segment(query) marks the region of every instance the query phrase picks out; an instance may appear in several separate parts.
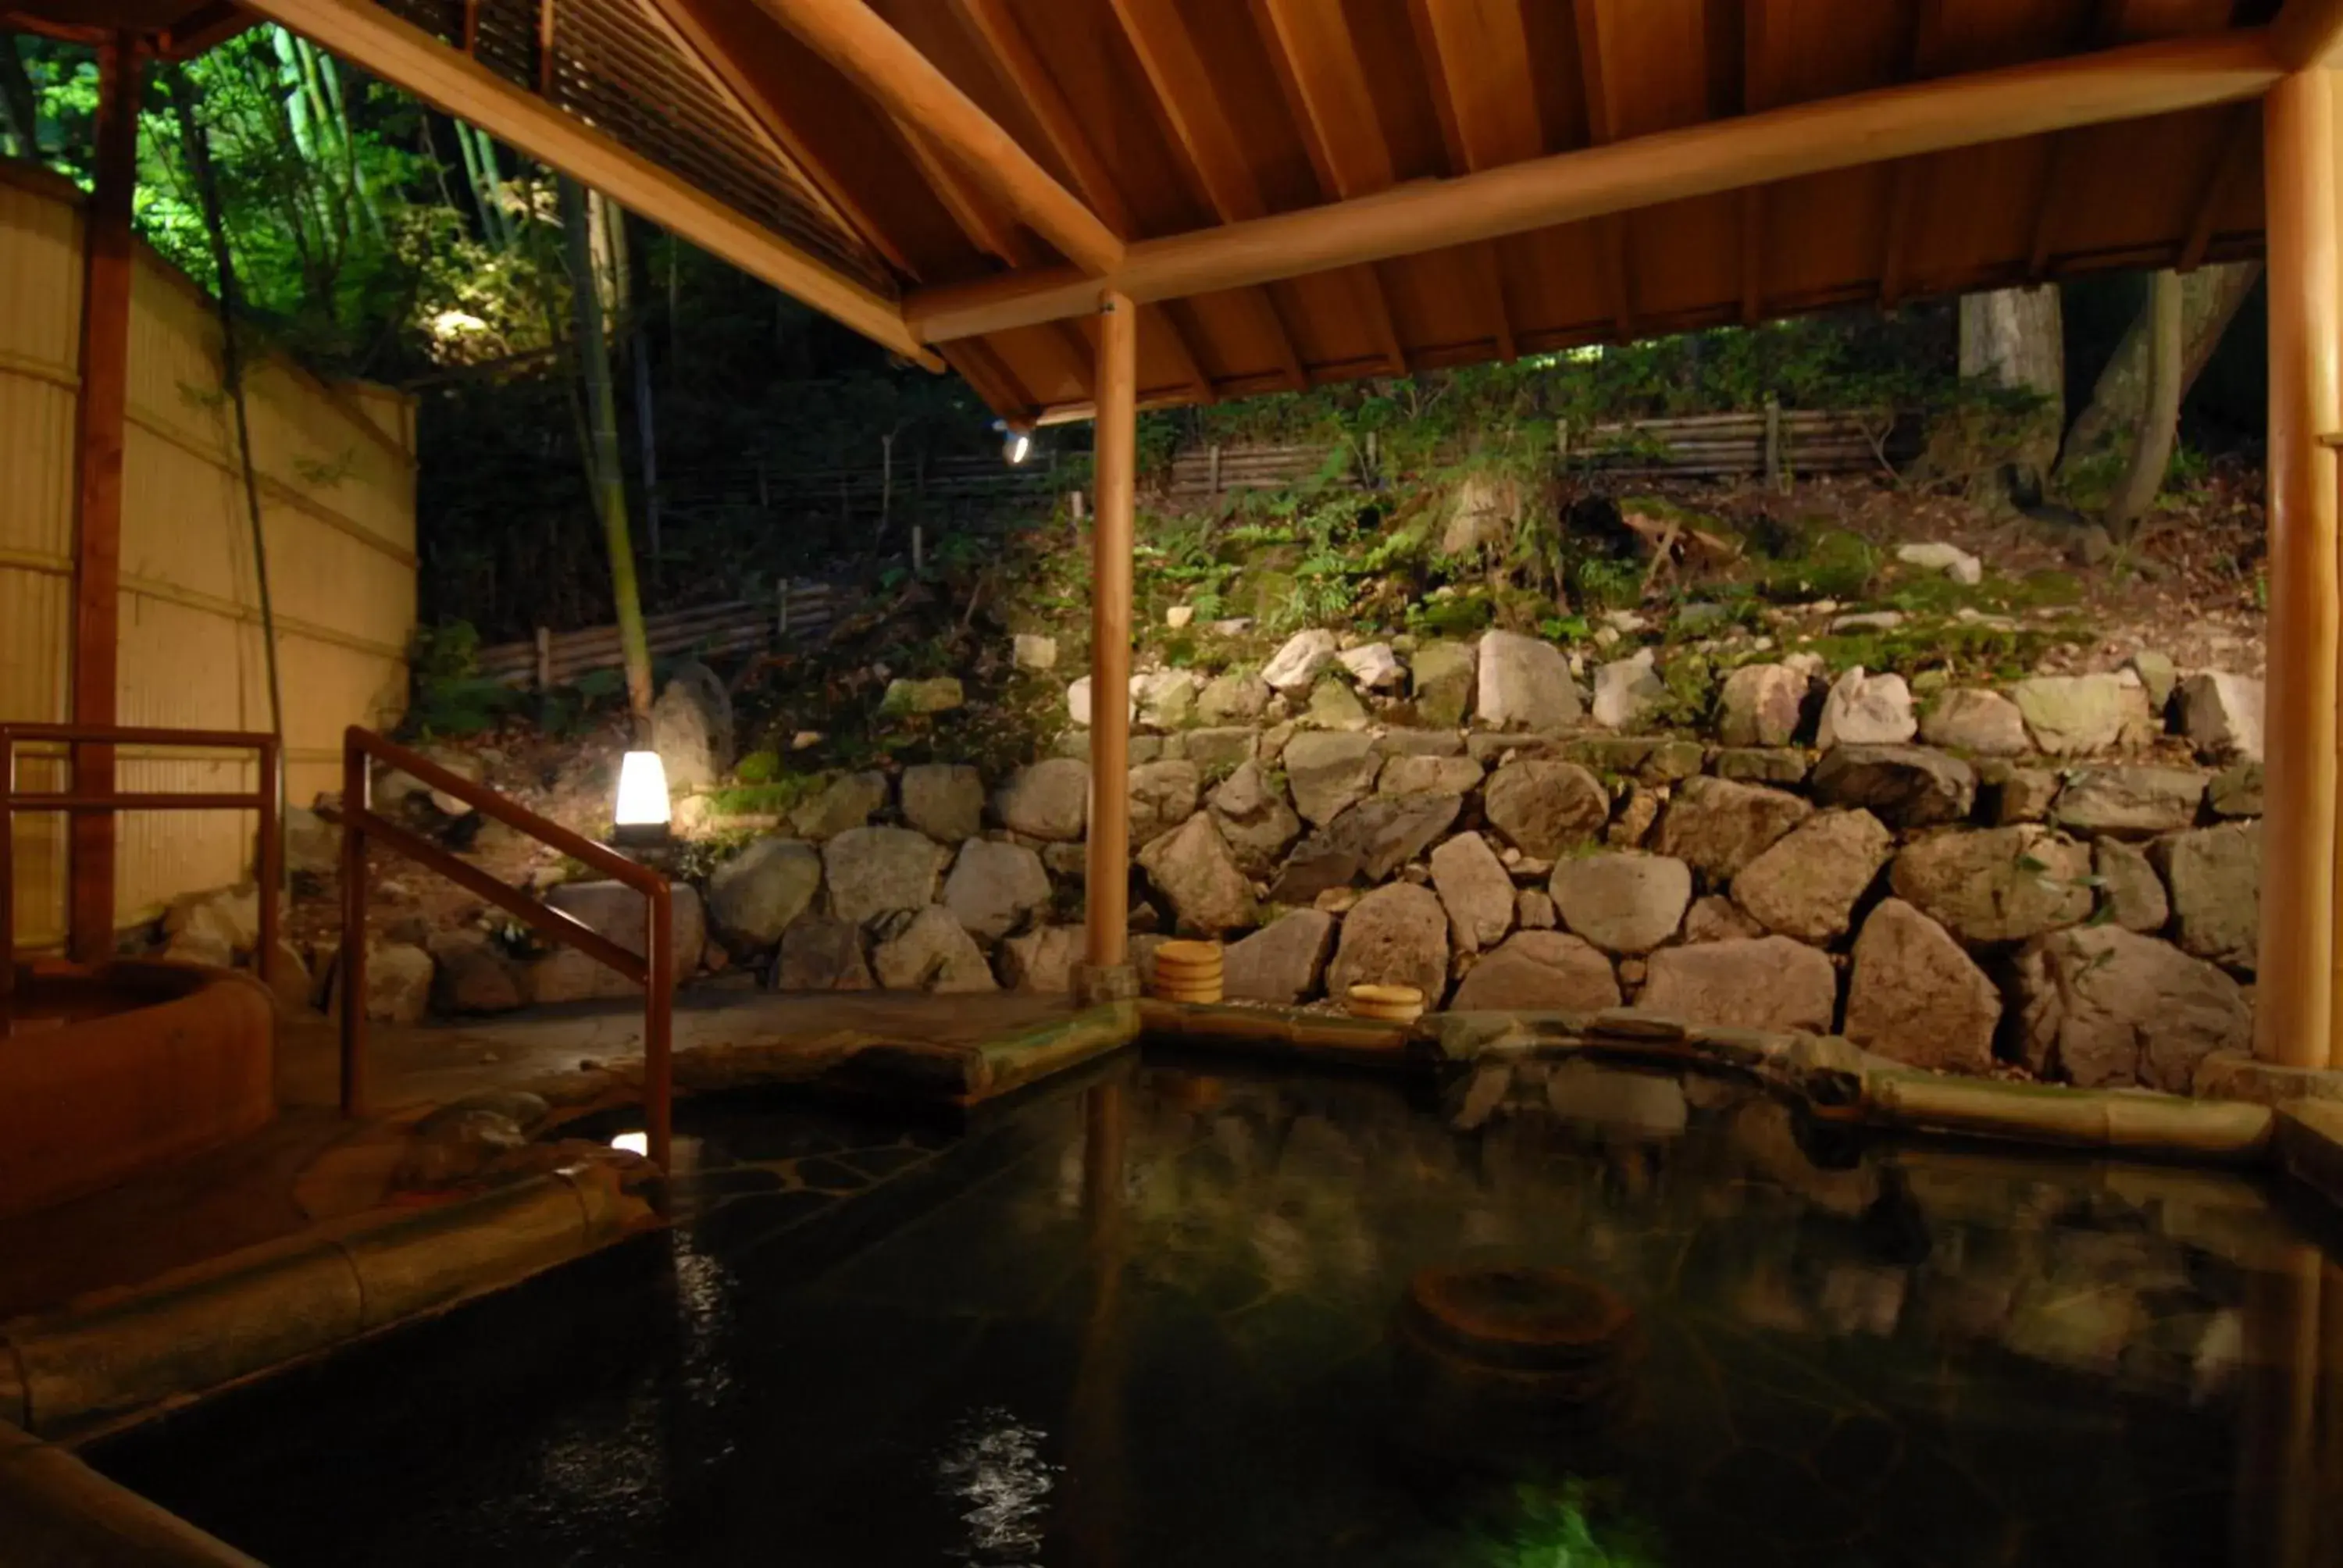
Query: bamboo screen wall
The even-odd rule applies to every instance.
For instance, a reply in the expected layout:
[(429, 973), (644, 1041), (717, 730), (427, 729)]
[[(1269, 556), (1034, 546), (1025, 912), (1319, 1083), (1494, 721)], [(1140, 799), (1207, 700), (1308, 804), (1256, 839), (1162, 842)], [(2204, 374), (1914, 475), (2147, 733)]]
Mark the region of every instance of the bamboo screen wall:
[[(283, 359), (254, 366), (247, 385), (283, 686), (290, 799), (297, 805), (338, 784), (339, 732), (347, 723), (389, 724), (403, 709), (415, 604), (413, 406), (403, 394), (361, 383), (327, 384)], [(211, 303), (185, 277), (141, 246), (134, 286), (122, 540), (118, 714), (122, 724), (266, 731), (270, 716), (254, 553)], [(0, 166), (0, 719), (55, 720), (69, 717), (75, 386), (81, 273), (79, 203), (71, 186), (36, 171)], [(149, 916), (176, 893), (229, 885), (248, 877), (255, 824), (249, 813), (133, 814), (117, 819), (118, 911), (126, 923)], [(63, 818), (27, 814), (16, 824), (18, 943), (39, 949), (63, 940)], [(125, 750), (117, 768), (123, 789), (251, 789), (252, 764), (216, 753)], [(19, 771), (25, 788), (58, 788), (67, 779), (62, 758), (33, 757)]]

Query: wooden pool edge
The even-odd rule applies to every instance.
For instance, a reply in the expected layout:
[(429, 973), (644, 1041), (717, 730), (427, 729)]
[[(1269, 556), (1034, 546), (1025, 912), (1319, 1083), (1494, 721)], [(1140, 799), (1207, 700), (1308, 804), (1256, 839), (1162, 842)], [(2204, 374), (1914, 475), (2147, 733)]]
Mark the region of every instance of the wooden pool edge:
[(612, 1244), (659, 1222), (647, 1202), (623, 1190), (616, 1170), (590, 1162), (529, 1176), (427, 1208), (371, 1212), (216, 1257), (132, 1286), (111, 1289), (0, 1323), (0, 1422), (45, 1441), (75, 1443), (175, 1402), (196, 1398), (504, 1288)]

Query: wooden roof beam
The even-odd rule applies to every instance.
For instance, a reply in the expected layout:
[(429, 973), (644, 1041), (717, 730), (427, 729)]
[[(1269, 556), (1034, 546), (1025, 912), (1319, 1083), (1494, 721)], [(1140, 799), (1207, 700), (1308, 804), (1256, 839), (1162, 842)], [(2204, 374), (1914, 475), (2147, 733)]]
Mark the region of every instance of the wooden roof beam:
[(2343, 44), (2343, 0), (2288, 0), (2270, 29), (2273, 52), (2281, 67), (2291, 72), (2330, 62)]
[(1123, 244), (1099, 216), (1064, 187), (938, 67), (870, 8), (864, 0), (756, 0), (761, 8), (859, 85), (895, 117), (931, 137), (964, 171), (1080, 267), (1092, 275), (1111, 272), (1122, 259)]
[(785, 93), (766, 62), (750, 50), (734, 45), (728, 35), (742, 19), (757, 26), (754, 12), (729, 18), (706, 0), (638, 0), (643, 12), (713, 89), (756, 129), (777, 159), (804, 175), (807, 184), (828, 203), (840, 226), (860, 236), (901, 275), (916, 279), (920, 272), (846, 182), (812, 152), (785, 106)]
[[(1895, 158), (2255, 98), (2281, 76), (2267, 31), (2256, 29), (2143, 45), (1856, 94), (1554, 155), (1449, 180), (1413, 182), (1364, 197), (1132, 245), (1111, 283), (1117, 290), (1150, 301), (1258, 284)], [(907, 302), (913, 326), (932, 342), (1082, 313), (1095, 307), (1098, 286), (1061, 269), (917, 292)]]
[(640, 216), (757, 276), (899, 354), (940, 370), (943, 361), (911, 334), (896, 302), (847, 276), (656, 165), (367, 0), (250, 0), (246, 7), (570, 176)]

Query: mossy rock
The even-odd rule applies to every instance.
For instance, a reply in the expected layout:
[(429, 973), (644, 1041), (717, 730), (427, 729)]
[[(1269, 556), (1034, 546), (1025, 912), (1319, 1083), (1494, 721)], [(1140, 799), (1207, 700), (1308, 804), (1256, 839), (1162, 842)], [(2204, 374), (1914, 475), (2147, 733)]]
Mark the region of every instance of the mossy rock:
[(1272, 619), (1295, 595), (1299, 580), (1290, 572), (1272, 569), (1247, 572), (1243, 579), (1243, 613), (1263, 622)]
[(1861, 536), (1843, 528), (1832, 528), (1815, 535), (1801, 558), (1776, 564), (1761, 581), (1761, 590), (1769, 598), (1792, 601), (1814, 598), (1854, 599), (1863, 597), (1878, 568), (1878, 556), (1873, 546)]
[(1432, 637), (1457, 638), (1473, 637), (1488, 628), (1494, 616), (1494, 607), (1484, 594), (1468, 593), (1424, 602), (1413, 615), (1413, 621), (1422, 634)]

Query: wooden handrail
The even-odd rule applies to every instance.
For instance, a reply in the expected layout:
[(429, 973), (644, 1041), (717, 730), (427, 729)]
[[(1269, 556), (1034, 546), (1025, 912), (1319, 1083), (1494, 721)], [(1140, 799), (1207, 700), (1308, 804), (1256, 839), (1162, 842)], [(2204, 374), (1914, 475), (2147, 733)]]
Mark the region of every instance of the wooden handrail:
[[(675, 987), (672, 897), (666, 877), (397, 743), (354, 725), (345, 731), (342, 852), (341, 1040), (342, 1108), (346, 1116), (363, 1115), (366, 1101), (366, 916), (368, 890), (367, 843), (370, 838), (500, 907), (552, 940), (570, 946), (645, 990), (645, 1066), (643, 1089), (649, 1159), (663, 1171), (671, 1166), (672, 1015)], [(645, 895), (645, 953), (637, 956), (580, 921), (497, 879), (371, 809), (371, 760), (378, 760)]]
[[(15, 982), (13, 821), (19, 812), (55, 811), (73, 815), (111, 815), (123, 810), (251, 809), (259, 815), (255, 866), (259, 920), (257, 970), (263, 980), (274, 989), (279, 968), (279, 887), (282, 878), (282, 837), (279, 826), (281, 751), (276, 736), (267, 733), (40, 722), (0, 723), (0, 997), (12, 993)], [(16, 776), (17, 747), (25, 742), (111, 747), (121, 745), (247, 749), (256, 753), (259, 775), (255, 791), (176, 792), (101, 790), (19, 791)]]

